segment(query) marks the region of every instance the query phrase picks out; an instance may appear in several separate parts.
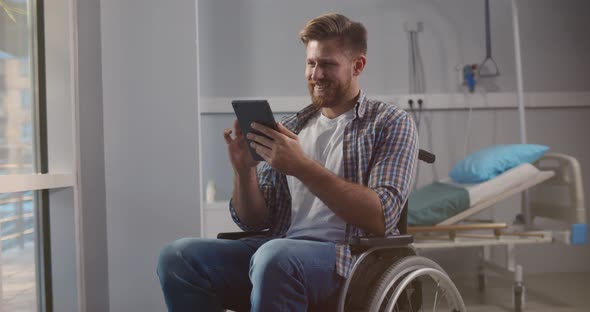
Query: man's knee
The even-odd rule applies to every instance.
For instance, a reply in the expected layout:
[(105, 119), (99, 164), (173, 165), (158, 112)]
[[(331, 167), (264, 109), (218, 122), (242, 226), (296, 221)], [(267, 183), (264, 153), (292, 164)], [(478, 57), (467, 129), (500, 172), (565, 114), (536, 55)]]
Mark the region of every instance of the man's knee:
[(296, 255), (294, 255), (293, 250), (288, 247), (288, 240), (282, 239), (275, 239), (264, 244), (255, 252), (250, 261), (250, 274), (251, 280), (255, 275), (259, 276), (270, 275), (270, 276), (281, 273), (285, 273), (290, 274), (297, 269), (297, 262)]
[(183, 255), (185, 249), (194, 238), (183, 238), (172, 242), (163, 248), (160, 253), (158, 260), (157, 269), (157, 274), (161, 280), (164, 279), (174, 272), (178, 274), (180, 272), (184, 271), (186, 266), (188, 265), (187, 261)]

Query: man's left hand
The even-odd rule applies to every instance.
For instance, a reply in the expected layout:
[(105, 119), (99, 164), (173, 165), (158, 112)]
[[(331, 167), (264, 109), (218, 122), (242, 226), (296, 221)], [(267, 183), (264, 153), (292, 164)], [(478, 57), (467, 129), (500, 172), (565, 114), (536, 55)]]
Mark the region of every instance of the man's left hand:
[(299, 143), (297, 135), (289, 130), (281, 124), (277, 122), (278, 132), (272, 129), (257, 123), (253, 123), (252, 128), (268, 137), (252, 133), (247, 133), (247, 138), (251, 140), (251, 145), (260, 156), (272, 167), (282, 173), (288, 175), (294, 175), (300, 170), (305, 167), (307, 162), (311, 161), (303, 151)]

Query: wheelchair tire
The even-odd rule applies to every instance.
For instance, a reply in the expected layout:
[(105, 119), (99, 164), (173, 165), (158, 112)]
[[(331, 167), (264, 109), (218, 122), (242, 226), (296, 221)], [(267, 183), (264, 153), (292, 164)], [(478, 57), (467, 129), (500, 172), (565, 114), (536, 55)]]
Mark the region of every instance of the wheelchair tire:
[[(411, 256), (400, 259), (389, 267), (378, 280), (370, 294), (368, 311), (372, 312), (391, 311), (420, 311), (422, 300), (422, 296), (421, 281), (417, 279), (422, 276), (427, 276), (437, 282), (437, 287), (442, 284), (443, 294), (451, 311), (465, 311), (464, 303), (459, 292), (444, 270), (436, 263), (428, 258), (417, 256)], [(411, 289), (415, 290), (410, 295), (406, 294), (406, 296), (412, 296), (405, 302), (408, 302), (403, 308), (396, 307), (401, 293), (406, 291), (409, 293)]]

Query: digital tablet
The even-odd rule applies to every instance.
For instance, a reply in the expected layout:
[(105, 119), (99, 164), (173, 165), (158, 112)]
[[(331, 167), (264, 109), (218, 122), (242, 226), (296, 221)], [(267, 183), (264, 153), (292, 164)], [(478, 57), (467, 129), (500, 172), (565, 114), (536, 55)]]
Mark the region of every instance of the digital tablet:
[[(232, 105), (238, 120), (242, 132), (245, 136), (250, 132), (262, 135), (263, 134), (251, 128), (251, 124), (254, 122), (261, 124), (278, 131), (277, 125), (267, 100), (232, 100)], [(258, 155), (250, 145), (250, 140), (246, 138), (253, 159), (259, 161), (263, 161), (264, 159)]]

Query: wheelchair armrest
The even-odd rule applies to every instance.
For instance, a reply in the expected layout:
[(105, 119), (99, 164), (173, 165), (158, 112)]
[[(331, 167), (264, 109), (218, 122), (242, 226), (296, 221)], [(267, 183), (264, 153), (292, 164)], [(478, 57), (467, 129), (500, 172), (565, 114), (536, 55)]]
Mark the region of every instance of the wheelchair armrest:
[(349, 245), (352, 252), (363, 251), (375, 247), (406, 247), (414, 242), (414, 237), (411, 235), (398, 235), (396, 236), (387, 238), (381, 237), (356, 237), (351, 239)]
[(224, 239), (235, 240), (247, 237), (259, 236), (263, 236), (268, 234), (268, 231), (256, 231), (252, 232), (230, 232), (218, 233), (217, 235), (217, 239)]

